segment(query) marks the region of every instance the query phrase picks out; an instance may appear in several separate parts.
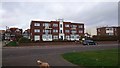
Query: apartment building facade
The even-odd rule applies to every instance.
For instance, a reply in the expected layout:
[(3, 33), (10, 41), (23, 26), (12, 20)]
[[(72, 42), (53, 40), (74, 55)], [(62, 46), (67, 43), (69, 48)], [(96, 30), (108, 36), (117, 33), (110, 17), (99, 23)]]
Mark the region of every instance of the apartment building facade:
[(46, 41), (61, 40), (71, 40), (72, 41), (81, 39), (79, 38), (84, 35), (84, 24), (82, 23), (78, 23), (64, 22), (62, 19), (58, 21), (31, 21), (30, 29), (31, 39), (31, 40), (38, 41)]
[(101, 28), (97, 28), (97, 35), (100, 36), (106, 36), (104, 35), (109, 36), (118, 36), (120, 32), (120, 27), (99, 27)]

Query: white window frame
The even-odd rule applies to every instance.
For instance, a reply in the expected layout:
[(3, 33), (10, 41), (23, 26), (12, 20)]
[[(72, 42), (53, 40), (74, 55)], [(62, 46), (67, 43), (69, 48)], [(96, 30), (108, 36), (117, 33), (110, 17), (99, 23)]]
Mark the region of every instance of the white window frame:
[(66, 35), (66, 39), (69, 40), (70, 38), (70, 36), (68, 35)]
[(77, 33), (77, 31), (75, 30), (71, 30), (71, 33)]
[(40, 31), (40, 29), (34, 29), (34, 31), (35, 33), (39, 33)]
[(54, 22), (53, 27), (58, 27), (58, 24), (55, 24)]
[(34, 26), (40, 26), (40, 23), (34, 23)]
[(81, 30), (79, 30), (79, 33), (83, 33), (83, 31)]
[(65, 33), (69, 33), (71, 31), (69, 30), (65, 30)]
[(53, 32), (58, 32), (58, 30), (57, 29), (53, 29)]
[(40, 35), (34, 35), (34, 40), (36, 41), (40, 40)]
[(83, 28), (83, 25), (79, 25), (78, 28)]
[(43, 23), (43, 26), (48, 27), (50, 26), (50, 23)]
[(65, 27), (69, 27), (69, 24), (65, 24)]
[(54, 39), (58, 39), (58, 35), (54, 35), (53, 38)]

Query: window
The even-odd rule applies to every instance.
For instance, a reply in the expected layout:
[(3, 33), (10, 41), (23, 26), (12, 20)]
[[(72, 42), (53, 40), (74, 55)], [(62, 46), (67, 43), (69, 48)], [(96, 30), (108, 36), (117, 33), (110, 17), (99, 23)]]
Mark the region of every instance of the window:
[(100, 29), (98, 29), (98, 32), (100, 32)]
[(108, 35), (113, 35), (113, 33), (108, 33)]
[(40, 36), (39, 35), (35, 35), (34, 38), (35, 41), (40, 40)]
[(69, 35), (66, 35), (66, 36), (67, 41), (70, 37)]
[(65, 24), (65, 27), (69, 27), (69, 24)]
[(79, 25), (78, 28), (83, 28), (83, 26), (81, 25)]
[(47, 33), (47, 35), (50, 31), (51, 34), (51, 30), (44, 30), (45, 34)]
[(34, 26), (40, 26), (40, 23), (34, 23)]
[(53, 27), (58, 27), (58, 24), (53, 24)]
[(62, 24), (60, 24), (60, 28), (62, 28)]
[(34, 29), (34, 32), (40, 32), (40, 29)]
[(74, 38), (74, 35), (71, 35), (71, 38)]
[(79, 39), (81, 37), (78, 35), (76, 35), (76, 38)]
[(113, 30), (113, 28), (106, 28), (106, 30)]
[(51, 25), (48, 23), (43, 23), (43, 26), (47, 27)]
[(71, 33), (76, 33), (76, 30), (71, 30)]
[(69, 30), (65, 30), (66, 33), (69, 33), (71, 31)]
[(62, 33), (62, 30), (60, 30), (60, 33)]
[(116, 30), (118, 29), (114, 28), (115, 31), (118, 31)]
[(58, 39), (58, 37), (59, 36), (55, 35), (54, 34), (53, 39)]
[(71, 25), (71, 27), (76, 28), (78, 26), (76, 25)]
[(79, 33), (83, 33), (83, 31), (81, 30), (79, 30)]
[(58, 32), (58, 30), (57, 29), (53, 29), (53, 32)]

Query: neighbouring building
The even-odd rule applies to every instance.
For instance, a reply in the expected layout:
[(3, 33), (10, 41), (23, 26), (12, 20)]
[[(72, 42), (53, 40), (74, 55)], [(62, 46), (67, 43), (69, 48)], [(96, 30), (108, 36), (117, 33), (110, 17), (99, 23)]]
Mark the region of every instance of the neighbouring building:
[(15, 40), (20, 37), (22, 36), (22, 29), (17, 28), (13, 27), (15, 28), (7, 28), (5, 32), (5, 40)]
[(58, 21), (31, 21), (30, 29), (31, 39), (31, 40), (38, 41), (46, 41), (61, 40), (69, 40), (73, 41), (81, 39), (79, 38), (84, 35), (84, 24), (82, 23), (78, 23), (64, 22), (63, 19), (59, 19)]
[(30, 39), (30, 29), (28, 29), (23, 32), (23, 37)]
[(97, 35), (100, 36), (118, 36), (120, 31), (120, 27), (99, 27), (101, 28), (97, 28)]
[(4, 40), (4, 36), (5, 30), (0, 30), (0, 41), (3, 40)]

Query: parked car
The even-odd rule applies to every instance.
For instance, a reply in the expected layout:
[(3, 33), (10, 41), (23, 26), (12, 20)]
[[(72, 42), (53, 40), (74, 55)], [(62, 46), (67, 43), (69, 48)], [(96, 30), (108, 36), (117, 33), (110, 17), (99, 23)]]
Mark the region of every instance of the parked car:
[(81, 43), (84, 45), (97, 45), (97, 43), (96, 43), (92, 40), (85, 40)]

